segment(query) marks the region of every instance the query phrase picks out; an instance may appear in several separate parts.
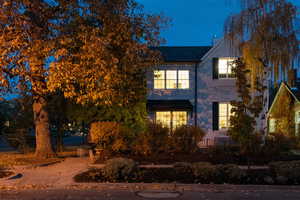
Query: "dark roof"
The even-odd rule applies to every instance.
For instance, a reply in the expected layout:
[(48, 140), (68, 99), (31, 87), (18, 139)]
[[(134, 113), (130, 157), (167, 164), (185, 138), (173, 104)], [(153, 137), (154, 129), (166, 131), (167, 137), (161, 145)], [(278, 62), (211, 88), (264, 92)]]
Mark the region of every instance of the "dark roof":
[(165, 62), (200, 62), (202, 57), (213, 47), (211, 46), (161, 46), (159, 47), (152, 47), (152, 49), (157, 50), (159, 50), (161, 53)]
[(299, 100), (300, 100), (300, 82), (298, 81), (296, 82), (294, 87), (290, 87), (289, 85), (285, 83), (285, 84), (296, 98)]
[(147, 103), (147, 109), (152, 111), (155, 110), (192, 110), (193, 107), (190, 101), (188, 100), (148, 100)]

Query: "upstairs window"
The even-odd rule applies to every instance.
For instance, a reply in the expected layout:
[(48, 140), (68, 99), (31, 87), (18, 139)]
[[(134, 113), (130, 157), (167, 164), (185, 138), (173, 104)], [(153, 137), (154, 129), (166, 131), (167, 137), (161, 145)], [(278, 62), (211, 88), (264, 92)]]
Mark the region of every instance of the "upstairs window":
[(166, 89), (176, 89), (177, 87), (177, 71), (175, 70), (167, 70), (166, 73)]
[(224, 79), (235, 78), (235, 74), (233, 73), (232, 69), (234, 66), (234, 61), (236, 60), (235, 58), (227, 57), (223, 57), (221, 58), (214, 58), (213, 61), (213, 78), (216, 79)]
[(189, 70), (155, 70), (154, 73), (154, 89), (189, 89), (190, 85), (189, 84), (190, 80), (189, 79)]
[(178, 88), (181, 89), (188, 89), (189, 87), (189, 71), (187, 70), (179, 70), (178, 73)]
[(157, 89), (164, 89), (165, 87), (165, 71), (163, 70), (158, 70), (154, 71), (154, 88)]

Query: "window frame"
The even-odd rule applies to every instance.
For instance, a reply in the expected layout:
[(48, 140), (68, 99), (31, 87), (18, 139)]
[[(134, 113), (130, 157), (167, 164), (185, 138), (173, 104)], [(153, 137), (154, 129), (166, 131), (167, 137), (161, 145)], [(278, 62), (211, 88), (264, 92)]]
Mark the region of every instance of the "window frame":
[[(190, 84), (191, 79), (190, 78), (190, 70), (188, 69), (158, 69), (153, 71), (153, 89), (156, 90), (189, 90), (191, 85)], [(179, 79), (179, 72), (182, 71), (188, 71), (188, 79)], [(156, 79), (155, 75), (155, 71), (164, 71), (164, 75), (163, 79)], [(167, 74), (168, 71), (176, 71), (176, 79), (168, 79)], [(162, 88), (156, 88), (155, 85), (155, 81), (158, 80), (165, 82), (164, 83), (164, 87)], [(188, 81), (188, 88), (179, 88), (179, 85), (180, 81)], [(172, 80), (173, 81), (175, 80), (176, 86), (175, 88), (169, 87), (168, 86), (168, 80)]]
[[(157, 118), (157, 113), (160, 112), (169, 112), (170, 114), (170, 120), (167, 120), (171, 122), (170, 123), (168, 126), (165, 127), (167, 127), (171, 130), (175, 130), (178, 127), (183, 126), (181, 125), (186, 125), (188, 124), (189, 116), (189, 112), (185, 110), (169, 110), (163, 111), (165, 110), (158, 110), (160, 111), (155, 111), (155, 122), (158, 123)], [(180, 125), (180, 126), (176, 126), (175, 128), (174, 123), (174, 113), (176, 113), (177, 112), (184, 112), (185, 114), (186, 119), (185, 124)], [(160, 123), (163, 125), (165, 124)]]
[[(229, 62), (233, 62), (238, 59), (235, 57), (219, 57), (217, 63), (218, 73), (217, 75), (218, 79), (236, 79), (236, 75), (234, 74), (232, 70), (232, 65), (231, 68), (229, 63), (228, 65)], [(220, 62), (221, 60), (225, 60), (227, 61), (226, 70), (227, 72), (225, 73), (220, 73)], [(230, 69), (231, 73), (228, 72), (229, 70)], [(221, 75), (225, 75), (226, 76), (221, 76)], [(233, 60), (231, 61), (228, 60)]]
[[(230, 117), (234, 114), (231, 111), (233, 107), (230, 102), (219, 102), (218, 105), (218, 130), (228, 130), (228, 129), (230, 126)], [(221, 109), (220, 108), (222, 104), (224, 105), (225, 103), (226, 107), (226, 115), (222, 115), (220, 114)], [(226, 127), (221, 127), (221, 122), (220, 124), (221, 120), (220, 119), (225, 117), (226, 119)]]

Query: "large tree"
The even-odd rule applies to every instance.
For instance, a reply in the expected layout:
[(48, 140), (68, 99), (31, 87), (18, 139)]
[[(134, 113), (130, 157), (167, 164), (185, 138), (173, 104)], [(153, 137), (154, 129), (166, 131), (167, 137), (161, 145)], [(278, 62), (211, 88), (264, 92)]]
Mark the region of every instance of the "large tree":
[(156, 58), (148, 48), (148, 44), (159, 44), (160, 16), (146, 15), (133, 0), (53, 0), (49, 1), (35, 0), (0, 0), (0, 81), (2, 92), (17, 92), (24, 89), (33, 96), (33, 107), (36, 138), (36, 156), (43, 157), (49, 157), (54, 155), (52, 147), (49, 126), (49, 118), (47, 108), (47, 96), (51, 92), (63, 91), (64, 96), (75, 98), (77, 102), (83, 103), (88, 102), (110, 105), (117, 102), (122, 106), (136, 100), (145, 94), (143, 71), (144, 67), (154, 63)]
[[(264, 106), (260, 117), (261, 121), (265, 121), (265, 115), (268, 109), (269, 96), (267, 88), (268, 88), (268, 79), (273, 78), (275, 84), (279, 76), (284, 77), (289, 69), (293, 68), (294, 63), (299, 53), (299, 43), (297, 39), (297, 31), (295, 25), (297, 14), (297, 9), (293, 4), (286, 0), (240, 0), (242, 7), (240, 13), (229, 17), (225, 25), (225, 31), (226, 37), (231, 43), (234, 48), (238, 47), (241, 53), (246, 66), (250, 71), (249, 80), (251, 81), (252, 91), (253, 91), (252, 96), (261, 95)], [(255, 90), (257, 87), (257, 83), (262, 84), (264, 91), (261, 93)], [(265, 123), (260, 125), (262, 129), (265, 129), (266, 125)]]

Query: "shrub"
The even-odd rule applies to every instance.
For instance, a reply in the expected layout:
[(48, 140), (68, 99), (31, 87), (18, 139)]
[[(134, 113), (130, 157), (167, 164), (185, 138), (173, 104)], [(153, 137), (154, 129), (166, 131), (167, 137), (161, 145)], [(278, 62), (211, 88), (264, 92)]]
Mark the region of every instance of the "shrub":
[(112, 158), (114, 159), (107, 160), (105, 163), (105, 165), (102, 170), (105, 179), (111, 182), (123, 181), (127, 181), (132, 179), (135, 177), (137, 170), (137, 163), (131, 159), (121, 158)]
[(103, 175), (102, 170), (98, 169), (91, 169), (87, 171), (76, 175), (74, 178), (75, 181), (78, 182), (102, 182), (103, 180)]
[(195, 180), (195, 182), (200, 183), (209, 183), (214, 182), (216, 175), (216, 166), (211, 164), (207, 162), (197, 162), (192, 165), (192, 170)]
[(289, 136), (279, 133), (274, 133), (270, 135), (266, 138), (266, 139), (264, 147), (264, 151), (266, 151), (273, 155), (277, 155), (283, 152), (288, 152), (292, 149), (296, 148), (298, 144), (299, 140), (297, 137)]
[(211, 163), (216, 164), (237, 163), (241, 161), (240, 158), (241, 158), (240, 153), (240, 149), (238, 146), (226, 145), (214, 145), (216, 146), (211, 146), (208, 148), (206, 154), (207, 152), (208, 159)]
[(172, 133), (171, 138), (173, 139), (173, 143), (174, 147), (177, 152), (190, 153), (195, 152), (198, 148), (197, 144), (202, 139), (205, 134), (205, 132), (200, 128), (196, 126), (184, 125), (174, 129), (176, 130)]
[[(270, 170), (277, 179), (277, 180), (280, 179), (279, 177), (281, 177), (281, 179), (285, 178), (287, 181), (287, 183), (294, 184), (300, 184), (300, 161), (290, 161), (286, 162), (273, 162), (269, 164)], [(280, 182), (279, 183), (280, 185)]]
[(92, 122), (90, 126), (89, 138), (89, 142), (95, 144), (99, 147), (104, 149), (110, 152), (118, 152), (127, 150), (127, 143), (125, 131), (125, 127), (121, 126), (119, 123), (113, 122)]
[(161, 152), (168, 152), (169, 146), (169, 130), (167, 127), (163, 127), (161, 124), (157, 123), (149, 122), (148, 125), (147, 130), (139, 135), (134, 145), (133, 146), (133, 152), (138, 155), (146, 155), (157, 154)]
[(184, 162), (178, 162), (174, 164), (173, 169), (174, 167), (174, 172), (177, 180), (184, 183), (190, 183), (194, 179), (192, 167), (192, 164)]
[(228, 183), (239, 184), (243, 183), (243, 179), (246, 177), (246, 173), (236, 165), (232, 164), (228, 164), (224, 165), (217, 165), (216, 168), (216, 173), (217, 181), (223, 183)]

